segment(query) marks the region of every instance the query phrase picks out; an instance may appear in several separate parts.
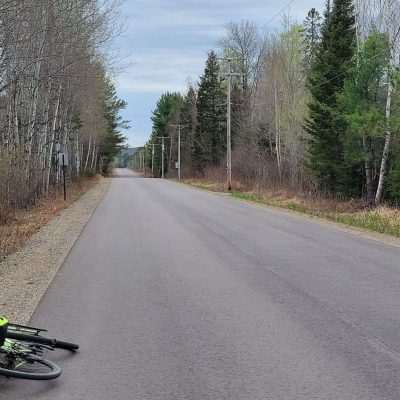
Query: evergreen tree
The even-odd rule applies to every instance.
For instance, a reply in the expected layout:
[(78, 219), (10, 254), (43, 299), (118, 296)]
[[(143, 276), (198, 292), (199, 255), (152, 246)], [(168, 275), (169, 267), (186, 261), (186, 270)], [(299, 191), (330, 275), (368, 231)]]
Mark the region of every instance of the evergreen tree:
[(194, 148), (193, 161), (197, 170), (202, 170), (208, 165), (212, 165), (217, 166), (225, 156), (226, 146), (225, 134), (226, 118), (225, 94), (220, 82), (219, 73), (219, 67), (216, 54), (213, 51), (209, 53), (204, 73), (200, 80), (197, 102), (198, 123), (194, 140)]
[(339, 111), (338, 96), (341, 92), (354, 54), (355, 40), (355, 21), (352, 0), (334, 0), (332, 11), (328, 2), (322, 32), (321, 42), (318, 47), (308, 80), (308, 86), (312, 97), (309, 106), (309, 113), (305, 127), (310, 137), (309, 146), (309, 156), (308, 165), (322, 188), (332, 192), (346, 193), (351, 185), (352, 171), (346, 171), (346, 166), (344, 162), (344, 154), (343, 143), (346, 130), (346, 121)]
[(389, 43), (386, 35), (378, 32), (373, 32), (361, 46), (350, 72), (348, 79), (346, 79), (343, 93), (340, 97), (340, 102), (342, 106), (342, 111), (348, 124), (344, 145), (344, 157), (346, 165), (351, 166), (351, 169), (363, 172), (358, 179), (358, 185), (354, 185), (354, 194), (360, 196), (364, 191), (368, 203), (372, 204), (374, 200), (379, 170), (373, 167), (379, 164), (380, 156), (383, 150), (383, 145), (386, 121), (385, 110), (386, 101), (384, 84), (387, 71), (387, 67), (390, 54)]
[(185, 174), (192, 172), (192, 156), (194, 148), (194, 138), (197, 127), (197, 93), (194, 87), (190, 86), (186, 95), (184, 98), (180, 114), (180, 122), (183, 127), (183, 135), (181, 147), (182, 148), (181, 155), (181, 161)]
[(391, 71), (394, 90), (392, 97), (392, 111), (390, 119), (390, 127), (393, 134), (392, 138), (388, 172), (387, 189), (385, 195), (389, 200), (394, 201), (398, 207), (400, 204), (400, 93), (399, 89), (400, 85), (400, 70), (399, 68), (394, 71)]
[(126, 108), (127, 102), (118, 98), (115, 86), (109, 78), (104, 78), (104, 82), (105, 86), (104, 91), (104, 114), (106, 125), (105, 134), (100, 149), (100, 157), (102, 161), (103, 172), (107, 172), (109, 166), (114, 159), (120, 152), (123, 148), (126, 139), (120, 130), (129, 128), (128, 121), (124, 121), (120, 115), (120, 111)]
[(306, 18), (303, 23), (304, 29), (305, 50), (306, 54), (305, 58), (306, 68), (308, 69), (312, 65), (320, 42), (321, 36), (321, 30), (322, 18), (319, 13), (314, 7), (308, 13)]
[[(157, 147), (157, 151), (155, 151), (154, 164), (154, 169), (156, 176), (161, 174), (162, 157), (161, 146), (162, 141), (161, 138), (166, 137), (168, 138), (171, 130), (169, 125), (175, 122), (174, 118), (179, 111), (182, 104), (182, 97), (180, 93), (165, 93), (160, 98), (157, 103), (155, 110), (153, 111), (152, 120), (153, 124), (152, 133), (149, 144), (155, 144)], [(169, 139), (164, 139), (165, 146), (164, 161), (164, 172), (167, 173), (168, 169), (168, 155), (170, 146)], [(151, 152), (147, 158), (148, 162), (151, 163)], [(150, 145), (147, 150), (150, 151)]]
[(396, 143), (395, 154), (398, 156), (393, 158), (391, 167), (389, 171), (388, 178), (388, 197), (390, 200), (395, 202), (398, 207), (400, 204), (400, 147), (398, 142)]

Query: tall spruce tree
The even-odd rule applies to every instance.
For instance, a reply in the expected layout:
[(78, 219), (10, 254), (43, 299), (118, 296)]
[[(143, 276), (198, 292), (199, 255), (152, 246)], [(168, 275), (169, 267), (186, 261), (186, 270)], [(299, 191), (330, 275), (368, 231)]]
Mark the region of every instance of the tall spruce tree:
[(193, 86), (189, 86), (188, 92), (184, 98), (181, 110), (180, 111), (180, 123), (183, 127), (183, 135), (181, 149), (182, 147), (181, 156), (181, 160), (183, 172), (184, 174), (193, 173), (192, 159), (194, 142), (194, 137), (196, 132), (197, 122), (197, 94), (196, 90)]
[[(383, 149), (386, 122), (385, 107), (386, 109), (385, 81), (390, 54), (390, 45), (386, 35), (378, 32), (372, 32), (364, 43), (360, 45), (357, 57), (353, 62), (350, 76), (346, 79), (343, 92), (339, 101), (342, 105), (342, 112), (348, 124), (348, 129), (344, 146), (344, 153), (346, 164), (353, 166), (353, 170), (357, 169), (363, 173), (357, 185), (355, 181), (353, 192), (359, 196), (363, 194), (369, 204), (373, 204), (379, 176), (378, 166)], [(356, 191), (358, 186), (358, 194)]]
[[(183, 99), (180, 93), (170, 93), (168, 92), (161, 95), (153, 112), (152, 119), (153, 124), (151, 137), (149, 142), (147, 157), (149, 167), (151, 167), (151, 156), (150, 149), (153, 144), (158, 147), (155, 152), (154, 163), (154, 172), (156, 176), (161, 176), (162, 160), (162, 153), (161, 149), (162, 137), (168, 138), (171, 131), (169, 124), (174, 123), (174, 118), (181, 108)], [(164, 139), (165, 148), (164, 157), (164, 172), (167, 173), (169, 165), (168, 164), (168, 155), (171, 145), (170, 140)]]
[(118, 154), (123, 148), (126, 138), (119, 130), (129, 129), (129, 122), (122, 119), (120, 111), (125, 109), (127, 106), (127, 102), (118, 98), (116, 89), (114, 83), (108, 77), (104, 77), (104, 97), (103, 102), (104, 116), (106, 123), (106, 128), (100, 148), (100, 157), (101, 159), (103, 172), (107, 172), (111, 163)]
[(225, 133), (226, 119), (225, 115), (226, 109), (224, 105), (226, 102), (224, 91), (220, 81), (219, 73), (220, 71), (216, 53), (212, 51), (209, 53), (204, 74), (201, 76), (200, 81), (197, 100), (197, 108), (198, 122), (194, 142), (193, 162), (196, 169), (202, 171), (207, 166), (212, 165), (217, 166), (225, 156), (226, 146)]
[(307, 71), (313, 63), (318, 46), (320, 42), (321, 36), (321, 24), (322, 18), (319, 13), (314, 7), (308, 13), (306, 18), (303, 23), (304, 29), (305, 51), (305, 60)]
[(327, 9), (323, 26), (321, 40), (314, 59), (309, 76), (308, 85), (311, 95), (311, 100), (309, 104), (309, 113), (305, 127), (310, 137), (309, 148), (309, 157), (308, 164), (318, 181), (321, 188), (331, 192), (348, 193), (352, 186), (352, 179), (353, 171), (347, 170), (344, 160), (344, 150), (343, 145), (346, 128), (346, 122), (339, 109), (338, 100), (338, 95), (342, 92), (345, 80), (349, 71), (354, 53), (356, 40), (355, 31), (355, 20), (352, 0), (335, 0), (332, 9), (329, 1), (327, 5)]

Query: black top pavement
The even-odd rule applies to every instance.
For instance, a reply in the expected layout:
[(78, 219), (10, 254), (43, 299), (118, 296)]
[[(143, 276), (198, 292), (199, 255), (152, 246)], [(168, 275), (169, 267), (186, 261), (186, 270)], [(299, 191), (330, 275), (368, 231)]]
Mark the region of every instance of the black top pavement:
[[(34, 316), (33, 323), (49, 328), (52, 334), (76, 341), (81, 345), (81, 352), (74, 356), (62, 353), (51, 356), (64, 367), (64, 375), (55, 382), (28, 382), (0, 379), (0, 400), (7, 400), (244, 400), (330, 400), (398, 400), (400, 396), (400, 249), (355, 235), (312, 220), (265, 208), (161, 180), (120, 178), (113, 180), (110, 191), (87, 226)], [(129, 171), (118, 171), (123, 176)]]

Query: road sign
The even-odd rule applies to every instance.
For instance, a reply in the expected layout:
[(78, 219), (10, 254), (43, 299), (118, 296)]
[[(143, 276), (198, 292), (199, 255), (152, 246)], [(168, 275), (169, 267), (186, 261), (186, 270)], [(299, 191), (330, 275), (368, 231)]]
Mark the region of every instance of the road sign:
[(60, 165), (64, 167), (68, 167), (69, 163), (69, 158), (67, 153), (58, 152), (58, 159), (59, 165)]

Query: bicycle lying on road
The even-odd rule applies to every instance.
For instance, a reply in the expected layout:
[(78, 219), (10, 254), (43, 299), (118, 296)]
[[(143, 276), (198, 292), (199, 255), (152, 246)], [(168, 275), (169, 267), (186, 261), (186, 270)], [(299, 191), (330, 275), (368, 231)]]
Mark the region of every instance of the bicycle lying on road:
[(75, 344), (49, 338), (43, 335), (46, 330), (15, 324), (10, 324), (6, 318), (0, 316), (0, 375), (13, 378), (36, 380), (48, 380), (58, 378), (62, 371), (60, 367), (51, 361), (44, 358), (44, 353), (57, 349), (62, 349), (74, 352), (78, 350), (79, 346)]

